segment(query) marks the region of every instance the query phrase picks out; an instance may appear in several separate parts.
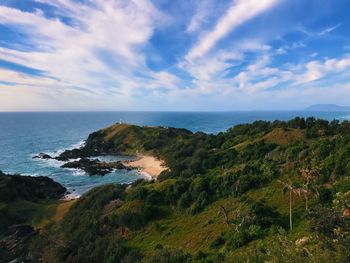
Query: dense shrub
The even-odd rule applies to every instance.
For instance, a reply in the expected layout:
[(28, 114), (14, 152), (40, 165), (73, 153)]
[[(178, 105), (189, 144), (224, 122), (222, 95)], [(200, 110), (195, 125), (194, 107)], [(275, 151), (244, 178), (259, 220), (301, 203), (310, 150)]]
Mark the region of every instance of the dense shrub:
[(162, 210), (158, 206), (150, 205), (143, 201), (130, 201), (125, 203), (125, 204), (114, 212), (111, 216), (111, 221), (112, 225), (117, 226), (125, 226), (134, 229), (138, 229), (143, 226), (152, 219), (160, 217), (162, 214)]
[(47, 177), (39, 176), (41, 177), (36, 177), (16, 175), (6, 175), (0, 171), (0, 201), (9, 202), (13, 202), (17, 200), (37, 201), (47, 199), (58, 199), (63, 196), (66, 191), (66, 189), (58, 183)]
[(169, 250), (162, 248), (158, 249), (156, 249), (153, 253), (142, 260), (142, 263), (177, 263), (181, 262), (182, 263), (191, 262), (191, 256), (179, 250)]

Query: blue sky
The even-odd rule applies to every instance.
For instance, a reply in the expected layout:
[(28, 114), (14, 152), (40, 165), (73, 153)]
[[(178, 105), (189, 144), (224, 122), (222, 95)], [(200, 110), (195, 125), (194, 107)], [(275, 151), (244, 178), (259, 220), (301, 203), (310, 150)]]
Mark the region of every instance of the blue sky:
[(133, 0), (0, 0), (0, 111), (26, 111), (123, 110), (209, 111), (214, 110), (280, 110), (301, 109), (312, 104), (327, 103), (350, 105), (350, 6), (348, 0)]

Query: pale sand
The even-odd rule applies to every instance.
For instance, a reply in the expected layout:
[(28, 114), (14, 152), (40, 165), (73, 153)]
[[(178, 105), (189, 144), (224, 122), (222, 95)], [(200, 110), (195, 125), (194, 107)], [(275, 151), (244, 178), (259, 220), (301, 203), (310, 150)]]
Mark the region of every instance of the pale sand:
[(152, 156), (140, 155), (137, 160), (133, 161), (124, 162), (123, 164), (128, 167), (137, 168), (149, 175), (152, 179), (156, 179), (160, 174), (164, 170), (168, 169), (165, 164), (165, 162), (156, 158)]

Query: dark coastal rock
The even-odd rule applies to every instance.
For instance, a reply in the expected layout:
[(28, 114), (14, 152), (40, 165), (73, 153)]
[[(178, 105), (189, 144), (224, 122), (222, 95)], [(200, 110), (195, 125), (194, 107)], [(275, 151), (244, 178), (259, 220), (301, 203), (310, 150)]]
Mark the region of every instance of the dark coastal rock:
[(85, 158), (77, 161), (69, 162), (61, 166), (63, 168), (69, 168), (80, 169), (84, 171), (89, 175), (104, 175), (110, 173), (112, 170), (112, 168), (108, 167), (104, 167), (100, 166), (98, 160), (94, 160), (86, 159)]
[(33, 159), (51, 159), (53, 158), (49, 155), (45, 153), (41, 153), (37, 155), (32, 158)]
[(117, 154), (116, 149), (111, 141), (107, 141), (104, 139), (105, 135), (103, 131), (98, 131), (90, 134), (87, 139), (83, 148), (86, 154), (90, 154), (92, 156), (101, 155), (112, 154), (110, 155)]
[(112, 142), (104, 140), (104, 133), (100, 131), (90, 134), (85, 142), (85, 145), (82, 147), (77, 149), (67, 150), (59, 155), (60, 156), (53, 158), (60, 161), (68, 161), (71, 159), (85, 158), (92, 157), (107, 155), (111, 155), (118, 154), (116, 150), (115, 146)]
[(122, 163), (119, 161), (106, 163), (108, 162), (100, 162), (100, 161), (96, 159), (92, 160), (84, 158), (77, 161), (69, 162), (61, 166), (63, 168), (69, 168), (80, 169), (84, 171), (89, 175), (105, 175), (112, 172), (114, 168), (115, 169), (125, 169), (129, 170), (132, 168), (127, 167)]
[(0, 239), (0, 257), (3, 261), (0, 262), (11, 262), (9, 261), (18, 262), (34, 262), (32, 258), (30, 257), (28, 248), (30, 243), (31, 238), (35, 236), (37, 233), (32, 226), (28, 225), (14, 225), (16, 226), (9, 227), (7, 231), (3, 233)]
[(63, 161), (67, 161), (71, 159), (75, 159), (82, 158), (90, 156), (84, 153), (86, 152), (82, 149), (74, 149), (72, 150), (67, 150), (65, 151), (57, 157), (55, 157), (56, 160)]

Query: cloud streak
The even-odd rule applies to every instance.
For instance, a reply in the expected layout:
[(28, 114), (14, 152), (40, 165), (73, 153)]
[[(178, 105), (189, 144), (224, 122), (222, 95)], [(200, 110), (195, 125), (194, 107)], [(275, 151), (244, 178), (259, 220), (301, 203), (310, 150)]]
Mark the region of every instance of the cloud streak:
[(343, 25), (341, 24), (343, 23), (340, 23), (334, 26), (329, 27), (320, 32), (319, 35), (322, 35), (320, 36), (328, 34), (334, 31)]
[(250, 19), (271, 8), (279, 2), (278, 0), (239, 0), (232, 3), (227, 12), (224, 16), (219, 19), (213, 30), (204, 35), (195, 45), (189, 52), (187, 56), (187, 60), (192, 60), (196, 58), (200, 57), (204, 55), (212, 48), (213, 48), (218, 41), (223, 38), (229, 33)]

